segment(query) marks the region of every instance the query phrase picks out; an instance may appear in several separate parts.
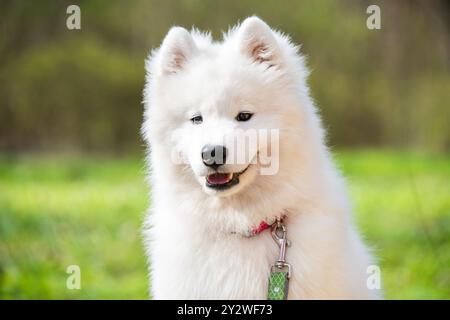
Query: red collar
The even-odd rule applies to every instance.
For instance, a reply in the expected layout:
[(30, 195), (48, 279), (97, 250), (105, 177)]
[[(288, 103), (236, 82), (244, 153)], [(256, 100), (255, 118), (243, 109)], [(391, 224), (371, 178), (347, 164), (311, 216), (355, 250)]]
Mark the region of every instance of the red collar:
[(286, 215), (286, 214), (284, 211), (278, 218), (274, 218), (272, 222), (270, 223), (264, 220), (260, 222), (260, 223), (257, 227), (253, 227), (248, 230), (245, 236), (248, 237), (252, 237), (257, 235), (263, 232), (264, 230), (269, 229), (278, 221), (284, 219)]
[(265, 221), (262, 221), (259, 225), (258, 227), (255, 227), (250, 230), (250, 237), (255, 236), (259, 234), (265, 230), (270, 228), (272, 226)]

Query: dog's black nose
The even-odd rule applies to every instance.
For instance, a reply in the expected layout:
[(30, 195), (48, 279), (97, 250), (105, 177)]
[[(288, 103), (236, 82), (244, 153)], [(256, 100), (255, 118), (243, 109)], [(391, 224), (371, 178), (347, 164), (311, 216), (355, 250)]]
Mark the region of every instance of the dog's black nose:
[(224, 146), (216, 145), (205, 145), (202, 149), (201, 153), (203, 162), (205, 165), (213, 168), (216, 169), (221, 165), (225, 164), (226, 160), (226, 154), (227, 152), (225, 147)]

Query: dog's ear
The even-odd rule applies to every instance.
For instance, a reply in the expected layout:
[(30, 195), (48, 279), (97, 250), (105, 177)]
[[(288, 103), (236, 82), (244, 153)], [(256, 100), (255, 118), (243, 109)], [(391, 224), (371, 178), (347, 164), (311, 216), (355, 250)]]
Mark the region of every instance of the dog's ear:
[(182, 70), (186, 63), (197, 49), (191, 34), (185, 29), (181, 27), (172, 27), (164, 39), (160, 49), (160, 69), (163, 74), (174, 74)]
[(273, 32), (271, 29), (266, 23), (256, 16), (252, 16), (244, 20), (239, 30), (239, 38), (242, 53), (250, 57), (254, 62), (266, 64), (268, 68), (275, 66), (278, 67), (281, 63), (279, 48), (277, 41)]

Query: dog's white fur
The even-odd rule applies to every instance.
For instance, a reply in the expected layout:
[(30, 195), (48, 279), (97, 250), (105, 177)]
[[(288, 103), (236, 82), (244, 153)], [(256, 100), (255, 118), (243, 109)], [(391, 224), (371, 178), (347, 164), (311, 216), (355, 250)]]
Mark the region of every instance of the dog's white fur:
[[(379, 292), (367, 288), (367, 267), (373, 263), (368, 250), (364, 245), (350, 220), (350, 208), (343, 181), (334, 165), (324, 142), (324, 132), (306, 83), (308, 73), (303, 58), (287, 36), (271, 29), (258, 17), (250, 17), (224, 35), (224, 42), (213, 42), (210, 35), (177, 27), (171, 29), (159, 49), (153, 52), (147, 62), (147, 81), (145, 89), (145, 119), (142, 130), (144, 138), (150, 144), (149, 161), (151, 171), (152, 203), (145, 233), (150, 265), (152, 297), (158, 299), (266, 299), (269, 271), (278, 254), (278, 247), (268, 231), (250, 238), (240, 235), (249, 228), (287, 212), (286, 223), (291, 244), (287, 252), (287, 259), (293, 268), (289, 289), (289, 299), (357, 298), (362, 299), (379, 298)], [(244, 126), (254, 128), (276, 128), (280, 130), (279, 171), (274, 175), (258, 175), (258, 165), (253, 166), (241, 176), (240, 183), (228, 191), (218, 192), (205, 187), (205, 176), (208, 172), (201, 160), (201, 147), (207, 143), (218, 143), (225, 133)], [(241, 109), (250, 109), (255, 115), (249, 122), (237, 123), (234, 118)], [(205, 121), (200, 125), (194, 125), (188, 120), (194, 112), (201, 112)], [(187, 163), (179, 164), (173, 162), (174, 150), (185, 158)], [(226, 165), (231, 172), (241, 171), (246, 165)]]

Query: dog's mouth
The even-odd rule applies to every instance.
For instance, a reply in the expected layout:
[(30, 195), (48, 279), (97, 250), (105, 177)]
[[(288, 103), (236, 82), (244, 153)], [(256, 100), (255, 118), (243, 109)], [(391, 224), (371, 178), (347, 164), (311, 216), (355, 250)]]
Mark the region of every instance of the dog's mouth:
[(217, 172), (210, 174), (206, 176), (206, 186), (212, 189), (219, 190), (223, 190), (228, 189), (235, 185), (239, 184), (239, 178), (249, 167), (248, 165), (245, 169), (239, 172), (231, 173), (225, 173)]

